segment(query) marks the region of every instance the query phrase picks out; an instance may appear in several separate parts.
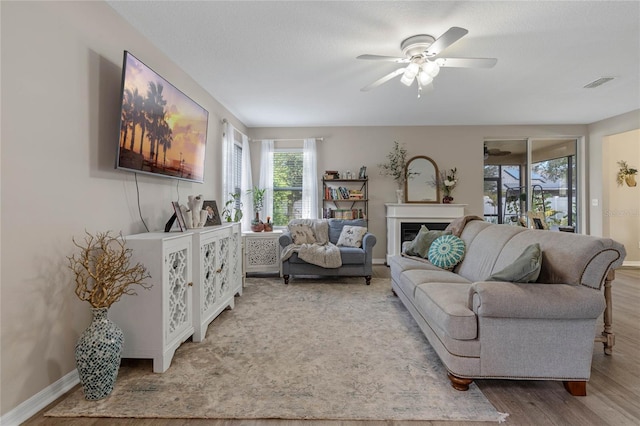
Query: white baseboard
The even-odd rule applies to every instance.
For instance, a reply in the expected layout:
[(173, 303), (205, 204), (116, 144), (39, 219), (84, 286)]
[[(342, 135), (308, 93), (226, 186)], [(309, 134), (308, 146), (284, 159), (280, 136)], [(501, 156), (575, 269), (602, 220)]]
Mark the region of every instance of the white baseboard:
[(79, 375), (75, 368), (74, 370), (47, 387), (19, 405), (15, 408), (4, 415), (0, 419), (0, 425), (5, 426), (16, 426), (27, 420), (51, 403), (63, 395), (79, 383)]
[(372, 264), (384, 264), (386, 263), (384, 258), (380, 259), (373, 258), (372, 260)]
[(636, 268), (640, 267), (640, 261), (624, 261), (622, 266), (625, 267), (634, 267)]

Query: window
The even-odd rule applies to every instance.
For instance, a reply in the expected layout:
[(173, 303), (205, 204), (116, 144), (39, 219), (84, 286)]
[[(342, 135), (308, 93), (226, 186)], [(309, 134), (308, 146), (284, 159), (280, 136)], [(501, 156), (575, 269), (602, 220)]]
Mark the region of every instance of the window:
[(242, 166), (242, 144), (236, 140), (234, 143), (232, 151), (232, 160), (231, 181), (234, 194), (241, 192)]
[(298, 150), (288, 149), (286, 150), (276, 150), (273, 154), (273, 220), (274, 226), (286, 226), (291, 219), (302, 218), (303, 164), (303, 150)]

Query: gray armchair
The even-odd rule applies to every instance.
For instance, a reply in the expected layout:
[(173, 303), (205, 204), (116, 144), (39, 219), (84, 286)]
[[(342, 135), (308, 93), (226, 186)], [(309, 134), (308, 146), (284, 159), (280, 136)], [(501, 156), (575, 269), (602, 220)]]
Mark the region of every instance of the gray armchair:
[[(370, 284), (372, 272), (372, 260), (373, 248), (376, 243), (376, 236), (370, 233), (366, 233), (362, 240), (362, 247), (358, 248), (354, 247), (345, 247), (339, 246), (340, 254), (342, 261), (342, 266), (335, 268), (327, 268), (309, 263), (299, 258), (297, 253), (293, 253), (290, 257), (282, 262), (282, 273), (285, 284), (288, 284), (290, 277), (294, 275), (346, 276), (363, 276), (367, 285)], [(351, 220), (329, 219), (320, 219), (328, 222), (328, 235), (330, 243), (337, 245), (342, 229), (346, 225), (367, 227), (366, 221), (361, 219)], [(292, 235), (286, 229), (279, 239), (281, 250), (293, 243)]]

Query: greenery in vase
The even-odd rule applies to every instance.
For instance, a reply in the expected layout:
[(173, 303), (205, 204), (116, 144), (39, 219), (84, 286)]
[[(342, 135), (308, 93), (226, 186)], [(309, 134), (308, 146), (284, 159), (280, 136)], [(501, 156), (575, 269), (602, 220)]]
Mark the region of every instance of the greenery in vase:
[(458, 182), (457, 173), (457, 168), (453, 168), (448, 170), (440, 171), (439, 176), (435, 178), (435, 179), (432, 185), (439, 188), (442, 192), (444, 197), (450, 197)]
[(242, 219), (243, 215), (242, 209), (241, 195), (239, 191), (235, 193), (230, 193), (230, 199), (226, 201), (224, 208), (222, 212), (222, 216), (226, 222), (238, 222)]
[(626, 161), (617, 161), (619, 168), (616, 179), (618, 186), (622, 185), (626, 177), (636, 175), (638, 172), (637, 168), (629, 167)]
[(394, 145), (392, 151), (387, 156), (387, 163), (377, 165), (381, 168), (381, 175), (390, 176), (396, 181), (399, 189), (402, 189), (407, 179), (406, 172), (406, 164), (407, 150), (401, 146), (397, 141), (394, 141)]
[[(262, 210), (264, 203), (264, 196), (267, 188), (260, 188), (254, 185), (253, 189), (247, 191), (248, 194), (252, 195), (253, 203), (253, 207), (254, 213), (258, 214)], [(257, 219), (252, 220), (256, 221)]]
[(76, 286), (75, 293), (82, 301), (88, 301), (93, 308), (108, 308), (114, 303), (118, 301), (122, 295), (133, 295), (137, 294), (130, 286), (138, 285), (146, 289), (150, 289), (151, 285), (145, 284), (144, 280), (150, 277), (145, 267), (139, 263), (132, 267), (130, 265), (132, 250), (125, 247), (125, 241), (121, 234), (114, 236), (109, 231), (92, 235), (85, 231), (86, 235), (83, 245), (72, 238), (73, 243), (81, 252), (67, 257), (70, 269), (74, 272)]

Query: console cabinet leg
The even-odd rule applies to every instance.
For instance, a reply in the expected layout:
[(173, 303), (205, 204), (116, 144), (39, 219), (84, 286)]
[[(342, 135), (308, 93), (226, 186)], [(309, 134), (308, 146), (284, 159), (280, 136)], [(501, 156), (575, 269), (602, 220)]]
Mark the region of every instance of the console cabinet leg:
[(284, 284), (288, 284), (289, 282), (289, 275), (283, 275)]
[(371, 276), (369, 275), (370, 276), (365, 276), (366, 285), (370, 285), (371, 280)]

